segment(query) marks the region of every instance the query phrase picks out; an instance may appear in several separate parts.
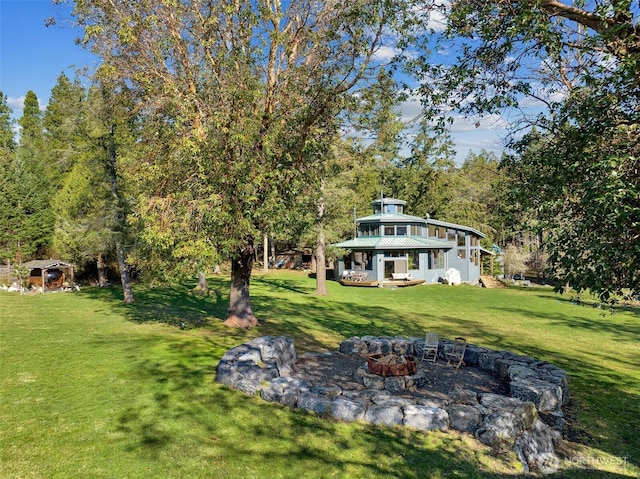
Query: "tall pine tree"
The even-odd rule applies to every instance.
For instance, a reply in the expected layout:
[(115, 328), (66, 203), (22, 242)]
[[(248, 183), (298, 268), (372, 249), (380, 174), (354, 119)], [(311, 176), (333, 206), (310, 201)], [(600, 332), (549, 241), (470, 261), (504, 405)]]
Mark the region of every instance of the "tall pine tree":
[(20, 140), (10, 164), (8, 174), (13, 186), (9, 203), (13, 211), (12, 217), (8, 219), (6, 226), (7, 241), (5, 254), (15, 258), (18, 262), (47, 255), (53, 229), (53, 215), (49, 203), (52, 193), (52, 172), (46, 160), (42, 114), (37, 97), (33, 91), (29, 91), (25, 98), (23, 114), (18, 122), (20, 127)]
[(0, 230), (0, 261), (5, 261), (14, 257), (14, 255), (11, 250), (12, 241), (9, 232), (11, 231), (15, 213), (13, 207), (15, 192), (15, 187), (10, 174), (15, 145), (13, 126), (13, 121), (11, 117), (11, 110), (7, 103), (6, 96), (0, 91), (0, 222), (3, 226)]

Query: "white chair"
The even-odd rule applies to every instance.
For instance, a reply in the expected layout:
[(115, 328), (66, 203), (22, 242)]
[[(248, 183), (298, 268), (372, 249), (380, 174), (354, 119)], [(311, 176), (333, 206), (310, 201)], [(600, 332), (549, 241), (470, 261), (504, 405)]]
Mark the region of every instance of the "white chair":
[(447, 365), (454, 363), (456, 364), (456, 373), (461, 365), (466, 365), (464, 362), (464, 356), (466, 349), (466, 339), (461, 337), (456, 337), (454, 341), (453, 347), (451, 352), (445, 353), (447, 359)]
[(425, 334), (425, 343), (423, 351), (422, 360), (425, 360), (433, 354), (432, 362), (436, 361), (438, 353), (439, 341), (439, 337), (437, 333), (429, 332)]

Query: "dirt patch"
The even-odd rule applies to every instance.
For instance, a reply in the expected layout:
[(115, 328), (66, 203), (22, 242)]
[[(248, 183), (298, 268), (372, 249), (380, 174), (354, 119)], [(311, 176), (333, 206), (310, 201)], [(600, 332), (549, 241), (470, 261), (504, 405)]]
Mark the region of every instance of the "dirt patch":
[[(454, 390), (467, 389), (479, 393), (490, 393), (508, 395), (508, 389), (505, 383), (497, 377), (478, 368), (461, 366), (457, 373), (454, 366), (446, 366), (446, 361), (438, 360), (436, 362), (422, 361), (418, 358), (417, 363), (418, 373), (423, 372), (426, 377), (426, 383), (422, 388), (393, 393), (398, 396), (447, 399), (449, 394)], [(344, 390), (359, 390), (365, 387), (354, 379), (355, 373), (359, 367), (367, 368), (367, 357), (345, 355), (338, 352), (329, 353), (312, 353), (301, 355), (297, 359), (295, 377), (307, 380), (316, 385), (335, 385)]]

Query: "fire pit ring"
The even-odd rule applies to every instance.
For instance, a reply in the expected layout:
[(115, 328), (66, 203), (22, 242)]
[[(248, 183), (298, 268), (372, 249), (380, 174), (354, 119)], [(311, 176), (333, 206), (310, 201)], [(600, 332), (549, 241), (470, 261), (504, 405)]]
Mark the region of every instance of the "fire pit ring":
[(417, 370), (417, 366), (415, 358), (409, 355), (394, 355), (375, 354), (368, 356), (367, 361), (368, 369), (371, 373), (385, 377), (390, 376), (403, 376), (416, 374)]

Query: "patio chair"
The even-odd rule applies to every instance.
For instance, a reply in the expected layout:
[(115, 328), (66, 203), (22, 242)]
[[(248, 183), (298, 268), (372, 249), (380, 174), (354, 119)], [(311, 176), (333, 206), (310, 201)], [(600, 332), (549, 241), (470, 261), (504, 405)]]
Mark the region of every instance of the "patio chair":
[(422, 360), (426, 360), (433, 354), (432, 362), (435, 362), (437, 358), (439, 342), (439, 337), (437, 333), (429, 332), (425, 334), (425, 343), (423, 351)]
[(447, 358), (447, 367), (451, 364), (456, 364), (456, 373), (461, 365), (465, 365), (464, 360), (464, 356), (466, 349), (466, 339), (461, 337), (455, 337), (453, 348), (451, 352), (446, 352), (445, 355)]

